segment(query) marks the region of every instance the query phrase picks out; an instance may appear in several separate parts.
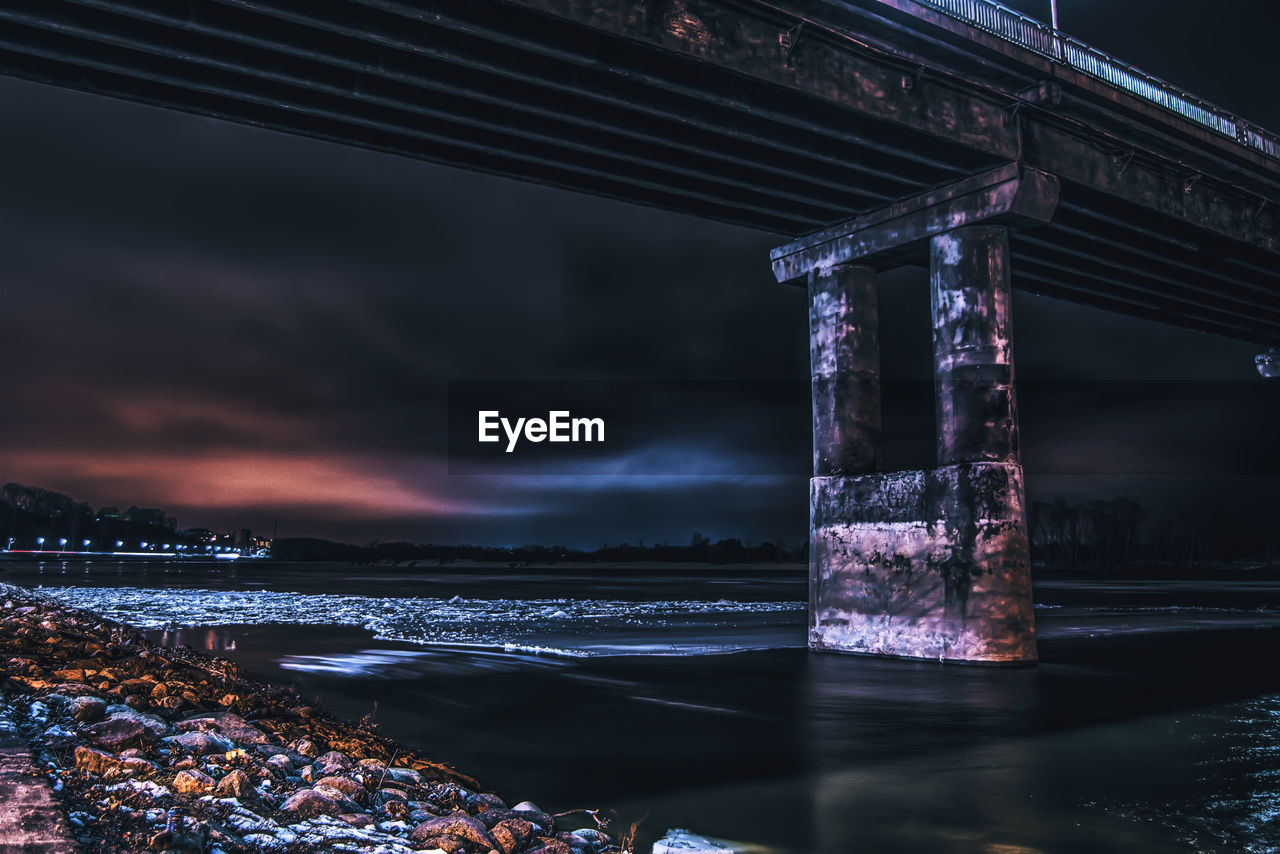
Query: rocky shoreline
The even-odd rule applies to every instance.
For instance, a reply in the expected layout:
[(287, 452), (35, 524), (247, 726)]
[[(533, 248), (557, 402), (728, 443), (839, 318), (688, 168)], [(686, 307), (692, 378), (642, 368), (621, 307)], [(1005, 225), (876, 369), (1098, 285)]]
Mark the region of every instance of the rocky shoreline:
[(65, 809), (72, 834), (83, 848), (101, 852), (338, 852), (488, 854), (616, 854), (632, 848), (605, 833), (608, 822), (590, 809), (552, 816), (527, 801), (511, 807), (464, 774), (380, 735), (371, 723), (344, 723), (289, 691), (256, 681), (233, 662), (190, 650), (155, 647), (137, 630), (42, 598), (23, 588), (0, 584), (0, 719), (8, 718), (30, 742), (34, 762)]

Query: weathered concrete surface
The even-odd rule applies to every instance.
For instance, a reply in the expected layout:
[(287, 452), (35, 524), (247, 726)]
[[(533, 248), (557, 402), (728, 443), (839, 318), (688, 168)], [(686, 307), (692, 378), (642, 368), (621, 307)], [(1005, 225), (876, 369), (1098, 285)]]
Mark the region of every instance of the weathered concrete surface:
[(812, 395), (814, 474), (820, 476), (872, 472), (882, 469), (882, 425), (877, 293), (872, 268), (842, 265), (813, 271), (809, 278), (811, 379)]
[(0, 714), (0, 854), (19, 854), (23, 852), (46, 854), (74, 854), (80, 850), (72, 840), (61, 810), (44, 778), (33, 768), (30, 751), (17, 732), (13, 722)]
[(1054, 176), (1012, 162), (997, 168), (903, 200), (808, 235), (771, 251), (773, 270), (779, 283), (802, 282), (808, 272), (838, 264), (863, 263), (882, 270), (924, 259), (930, 239), (938, 235), (980, 223), (1028, 227), (1050, 222), (1059, 202), (1059, 182)]
[(1019, 461), (1019, 440), (1011, 335), (1012, 313), (1007, 229), (999, 226), (979, 225), (962, 228), (934, 237), (931, 242), (930, 275), (934, 350), (938, 460), (940, 465), (979, 461)]
[(1021, 466), (1010, 462), (982, 462), (945, 466), (938, 469), (838, 477), (816, 477), (811, 481), (810, 648), (821, 650), (900, 657), (1001, 664), (1031, 663), (1037, 659)]

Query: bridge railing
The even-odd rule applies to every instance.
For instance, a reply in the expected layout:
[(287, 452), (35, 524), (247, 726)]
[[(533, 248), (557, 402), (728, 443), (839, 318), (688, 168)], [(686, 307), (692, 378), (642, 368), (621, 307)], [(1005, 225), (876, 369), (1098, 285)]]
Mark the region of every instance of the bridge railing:
[(923, 4), (959, 20), (1047, 57), (1167, 109), (1237, 142), (1280, 160), (1280, 137), (1227, 111), (1079, 41), (1055, 31), (1047, 25), (991, 0), (918, 0)]

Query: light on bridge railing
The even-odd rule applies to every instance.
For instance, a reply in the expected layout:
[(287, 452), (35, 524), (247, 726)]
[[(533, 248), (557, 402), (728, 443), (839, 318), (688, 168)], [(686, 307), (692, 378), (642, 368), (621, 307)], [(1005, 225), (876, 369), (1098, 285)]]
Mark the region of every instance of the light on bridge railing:
[(1265, 378), (1272, 379), (1280, 378), (1280, 348), (1271, 348), (1268, 352), (1257, 355), (1255, 361), (1258, 372)]

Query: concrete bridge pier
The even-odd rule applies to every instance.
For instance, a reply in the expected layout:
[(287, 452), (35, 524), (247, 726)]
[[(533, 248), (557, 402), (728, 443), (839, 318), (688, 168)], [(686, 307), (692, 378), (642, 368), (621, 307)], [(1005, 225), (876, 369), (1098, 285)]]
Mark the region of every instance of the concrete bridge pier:
[(813, 422), (813, 466), (815, 477), (875, 472), (882, 469), (882, 428), (878, 310), (874, 269), (866, 266), (838, 265), (812, 271), (809, 277), (811, 378)]
[[(816, 650), (987, 664), (1025, 664), (1037, 660), (1012, 349), (1008, 228), (1047, 219), (1056, 204), (1056, 183), (1044, 175), (1022, 175), (1000, 186), (1011, 194), (992, 212), (989, 193), (952, 194), (946, 202), (959, 210), (938, 212), (937, 197), (922, 198), (926, 218), (855, 223), (848, 233), (838, 227), (774, 253), (779, 279), (803, 269), (809, 285), (814, 432), (814, 476), (811, 482), (811, 529), (809, 646)], [(904, 247), (929, 260), (935, 370), (938, 468), (912, 471), (882, 472), (880, 372), (874, 269), (850, 262), (861, 257), (905, 259)], [(912, 203), (888, 211), (897, 216)]]

